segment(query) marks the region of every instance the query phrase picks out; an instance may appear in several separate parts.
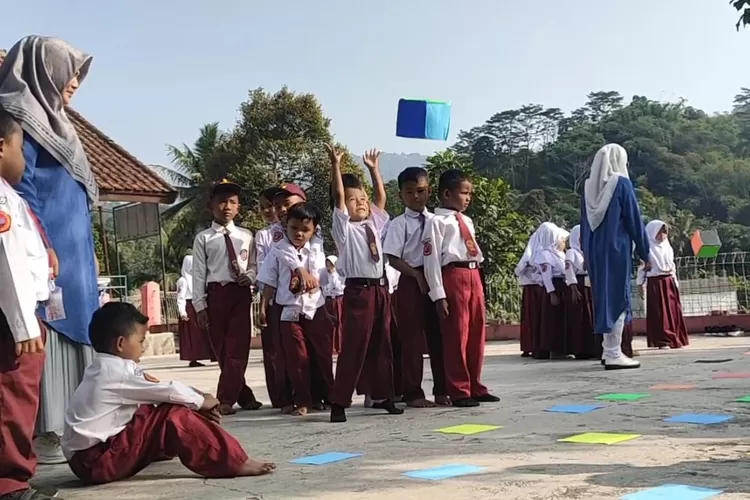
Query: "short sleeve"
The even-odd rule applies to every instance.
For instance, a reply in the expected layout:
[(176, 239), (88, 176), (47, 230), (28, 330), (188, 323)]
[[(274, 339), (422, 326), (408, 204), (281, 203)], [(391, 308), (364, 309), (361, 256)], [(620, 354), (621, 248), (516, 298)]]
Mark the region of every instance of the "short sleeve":
[(405, 244), (404, 237), (405, 236), (404, 225), (406, 222), (403, 217), (398, 217), (391, 221), (386, 230), (383, 246), (383, 253), (399, 258), (403, 258), (403, 249)]
[(389, 214), (385, 211), (370, 203), (370, 218), (380, 234), (383, 234), (390, 220)]
[(262, 265), (257, 278), (257, 281), (273, 288), (278, 288), (279, 268), (278, 257), (276, 253), (276, 249), (273, 249), (266, 257)]
[(337, 247), (341, 248), (346, 243), (350, 220), (350, 216), (346, 210), (341, 210), (338, 208), (334, 208), (333, 212), (332, 229), (332, 236)]

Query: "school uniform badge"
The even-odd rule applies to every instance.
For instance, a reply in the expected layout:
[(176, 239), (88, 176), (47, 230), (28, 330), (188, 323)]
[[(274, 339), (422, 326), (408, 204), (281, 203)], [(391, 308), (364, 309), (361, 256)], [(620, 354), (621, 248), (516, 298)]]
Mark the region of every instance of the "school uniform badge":
[(0, 234), (8, 231), (11, 229), (12, 221), (10, 214), (4, 212), (0, 212)]
[(283, 233), (280, 231), (274, 231), (272, 234), (272, 239), (274, 243), (280, 242), (283, 237)]
[(429, 256), (431, 255), (433, 250), (432, 245), (430, 241), (424, 241), (423, 244), (423, 256)]
[(246, 249), (242, 249), (240, 253), (240, 259), (243, 261), (247, 261), (248, 257), (248, 252)]

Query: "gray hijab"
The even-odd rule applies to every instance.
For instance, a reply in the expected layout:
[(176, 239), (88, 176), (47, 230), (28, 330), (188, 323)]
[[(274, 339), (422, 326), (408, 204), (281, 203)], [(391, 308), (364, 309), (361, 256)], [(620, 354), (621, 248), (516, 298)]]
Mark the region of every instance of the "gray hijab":
[(98, 201), (98, 186), (76, 130), (64, 111), (62, 92), (77, 73), (79, 82), (84, 80), (88, 72), (92, 57), (74, 48), (62, 40), (48, 37), (29, 36), (22, 39), (11, 48), (0, 67), (0, 105), (20, 122), (25, 132), (29, 134), (47, 151), (64, 166), (73, 178), (83, 185), (92, 204)]

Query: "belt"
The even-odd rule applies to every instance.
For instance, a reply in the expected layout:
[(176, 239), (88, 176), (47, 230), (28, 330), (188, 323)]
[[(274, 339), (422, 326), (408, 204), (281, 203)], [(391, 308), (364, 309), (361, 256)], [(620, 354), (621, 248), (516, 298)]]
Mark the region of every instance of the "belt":
[(481, 264), (475, 261), (467, 261), (463, 262), (452, 262), (443, 267), (448, 267), (466, 269), (481, 269)]
[(345, 282), (346, 287), (347, 286), (372, 287), (379, 286), (386, 286), (387, 282), (385, 278), (347, 278)]

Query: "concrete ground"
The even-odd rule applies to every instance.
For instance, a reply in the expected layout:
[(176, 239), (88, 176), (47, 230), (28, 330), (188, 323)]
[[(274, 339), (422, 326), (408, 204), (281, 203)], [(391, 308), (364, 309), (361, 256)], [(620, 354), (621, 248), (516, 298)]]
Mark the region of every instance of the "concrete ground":
[[(286, 500), (449, 499), (555, 500), (562, 499), (616, 499), (625, 494), (667, 483), (676, 483), (724, 489), (721, 500), (750, 499), (750, 439), (747, 434), (750, 404), (735, 403), (736, 398), (750, 394), (750, 379), (713, 379), (714, 372), (750, 372), (749, 338), (717, 338), (693, 337), (691, 348), (671, 351), (646, 350), (642, 338), (635, 341), (643, 367), (637, 371), (605, 372), (596, 361), (533, 361), (520, 358), (517, 343), (495, 343), (487, 347), (484, 378), (490, 388), (503, 398), (502, 403), (471, 409), (406, 410), (403, 416), (390, 416), (362, 408), (362, 398), (355, 399), (348, 424), (331, 425), (325, 412), (303, 418), (283, 416), (276, 411), (241, 412), (225, 420), (224, 426), (239, 439), (253, 458), (276, 461), (279, 470), (267, 477), (224, 480), (206, 480), (195, 477), (177, 461), (155, 464), (129, 480), (97, 487), (82, 487), (66, 466), (40, 467), (36, 481), (41, 487), (59, 487), (61, 497), (71, 500), (101, 499), (134, 500), (147, 499)], [(190, 369), (174, 356), (147, 358), (142, 365), (160, 379), (179, 379), (209, 392), (215, 389), (218, 367)], [(646, 392), (651, 396), (638, 402), (607, 403), (605, 408), (586, 414), (558, 414), (544, 411), (557, 404), (595, 404), (595, 396), (612, 392)], [(456, 463), (486, 467), (484, 473), (434, 482), (407, 478), (400, 474), (410, 470)], [(556, 442), (560, 438), (593, 431), (643, 434), (638, 439), (615, 445), (593, 445)], [(665, 423), (663, 418), (684, 413), (730, 414), (735, 418), (729, 423), (705, 426)], [(293, 458), (333, 451), (363, 453), (359, 458), (322, 466), (290, 465)], [(433, 430), (464, 423), (501, 425), (501, 429), (471, 436), (445, 435)], [(258, 394), (266, 398), (259, 351), (253, 351), (246, 376)], [(663, 383), (696, 384), (693, 390), (654, 390), (649, 387)], [(721, 363), (700, 363), (728, 359)]]

